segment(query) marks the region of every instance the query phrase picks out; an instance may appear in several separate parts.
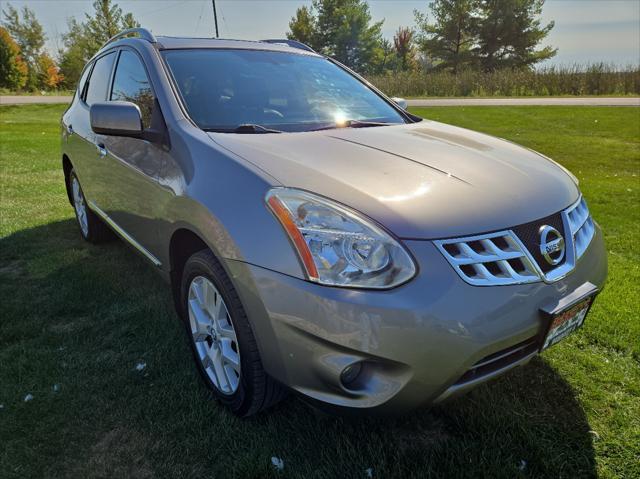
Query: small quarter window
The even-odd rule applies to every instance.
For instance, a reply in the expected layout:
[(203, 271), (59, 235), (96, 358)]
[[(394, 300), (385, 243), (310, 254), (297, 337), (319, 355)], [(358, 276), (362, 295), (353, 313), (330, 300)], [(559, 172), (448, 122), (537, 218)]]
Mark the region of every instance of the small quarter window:
[(92, 63), (85, 68), (85, 69), (82, 75), (78, 84), (77, 93), (78, 98), (84, 99), (83, 97), (84, 87), (90, 72), (92, 68)]
[(140, 109), (144, 128), (150, 128), (155, 98), (144, 67), (140, 59), (134, 52), (127, 50), (122, 50), (117, 65), (110, 99), (117, 101), (127, 101), (136, 104)]

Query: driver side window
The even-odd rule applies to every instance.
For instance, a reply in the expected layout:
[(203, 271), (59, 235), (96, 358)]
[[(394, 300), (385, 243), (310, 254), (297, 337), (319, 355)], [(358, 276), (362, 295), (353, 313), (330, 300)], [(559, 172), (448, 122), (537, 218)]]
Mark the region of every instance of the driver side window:
[(122, 50), (120, 54), (116, 68), (110, 100), (115, 101), (128, 101), (137, 105), (140, 109), (142, 117), (143, 127), (148, 129), (151, 125), (152, 116), (155, 100), (153, 92), (144, 67), (139, 58), (135, 53), (129, 50)]

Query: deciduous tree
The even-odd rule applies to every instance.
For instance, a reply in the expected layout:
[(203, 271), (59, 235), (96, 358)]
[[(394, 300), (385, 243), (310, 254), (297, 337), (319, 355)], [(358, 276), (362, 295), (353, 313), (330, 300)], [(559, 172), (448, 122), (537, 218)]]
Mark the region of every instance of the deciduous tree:
[(404, 71), (413, 69), (415, 63), (414, 59), (413, 42), (414, 33), (413, 30), (407, 27), (399, 27), (393, 39), (395, 51), (397, 56), (400, 69)]
[(18, 90), (24, 87), (26, 84), (28, 73), (28, 68), (26, 64), (22, 59), (19, 46), (4, 27), (0, 27), (0, 87), (12, 90)]
[(39, 67), (38, 59), (43, 52), (46, 37), (42, 26), (37, 19), (34, 12), (25, 5), (20, 12), (11, 5), (7, 3), (7, 9), (3, 10), (4, 20), (4, 26), (15, 40), (20, 49), (22, 59), (26, 62), (28, 69), (28, 75), (26, 85), (27, 88), (32, 89), (39, 87), (38, 83)]
[(39, 74), (38, 83), (41, 88), (54, 89), (60, 85), (64, 77), (60, 72), (59, 68), (51, 57), (47, 53), (43, 53), (38, 59), (39, 69), (38, 67)]
[(87, 62), (109, 38), (124, 29), (140, 26), (131, 13), (124, 14), (121, 8), (110, 0), (95, 0), (93, 4), (94, 15), (85, 14), (85, 22), (80, 22), (73, 18), (68, 21), (68, 31), (63, 36), (63, 49), (59, 54), (61, 71), (64, 76), (64, 85), (72, 89), (76, 85), (83, 68)]

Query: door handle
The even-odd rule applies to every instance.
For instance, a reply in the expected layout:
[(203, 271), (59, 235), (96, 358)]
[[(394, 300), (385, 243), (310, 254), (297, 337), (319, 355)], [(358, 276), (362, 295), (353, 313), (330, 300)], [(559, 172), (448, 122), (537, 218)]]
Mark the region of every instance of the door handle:
[(98, 153), (100, 158), (104, 158), (107, 154), (107, 152), (106, 148), (103, 143), (100, 143), (96, 145)]

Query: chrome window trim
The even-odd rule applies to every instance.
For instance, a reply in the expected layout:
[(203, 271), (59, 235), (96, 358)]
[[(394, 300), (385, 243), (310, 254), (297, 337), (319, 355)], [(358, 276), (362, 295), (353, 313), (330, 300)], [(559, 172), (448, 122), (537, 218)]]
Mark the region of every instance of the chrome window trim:
[(100, 209), (94, 201), (90, 200), (87, 202), (92, 211), (99, 215), (114, 231), (141, 253), (157, 267), (161, 267), (162, 263), (151, 253), (139, 243), (106, 214), (103, 210)]

